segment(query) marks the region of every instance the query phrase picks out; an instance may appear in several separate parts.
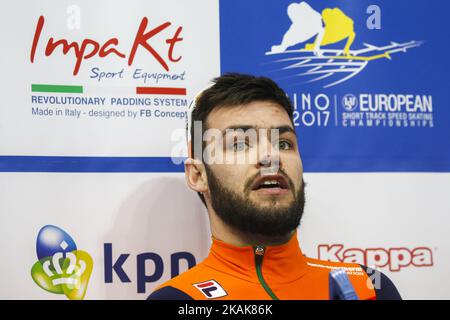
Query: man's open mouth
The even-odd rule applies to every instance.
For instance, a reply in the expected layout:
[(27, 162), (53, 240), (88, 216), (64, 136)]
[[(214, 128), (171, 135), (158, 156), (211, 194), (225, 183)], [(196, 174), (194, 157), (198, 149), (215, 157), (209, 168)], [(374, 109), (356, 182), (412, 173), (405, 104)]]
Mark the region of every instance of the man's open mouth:
[(255, 191), (260, 191), (258, 190), (266, 191), (270, 193), (272, 193), (272, 191), (276, 193), (280, 193), (289, 189), (288, 184), (286, 180), (283, 176), (277, 174), (275, 175), (271, 175), (263, 176), (255, 180), (255, 181), (252, 186), (252, 190)]

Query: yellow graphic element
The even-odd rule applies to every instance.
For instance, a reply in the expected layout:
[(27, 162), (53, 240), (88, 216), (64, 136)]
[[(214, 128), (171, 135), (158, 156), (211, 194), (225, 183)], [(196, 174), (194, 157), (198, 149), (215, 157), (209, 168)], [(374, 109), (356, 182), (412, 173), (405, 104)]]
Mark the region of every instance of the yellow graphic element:
[(385, 53), (369, 56), (354, 56), (350, 55), (344, 56), (326, 56), (327, 59), (334, 59), (349, 60), (353, 60), (370, 61), (379, 59), (386, 58), (390, 60), (392, 59), (389, 53), (390, 52), (383, 52)]
[(278, 53), (286, 51), (290, 47), (314, 39), (314, 43), (307, 43), (304, 48), (305, 50), (312, 51), (317, 55), (321, 55), (320, 47), (340, 42), (346, 39), (346, 43), (343, 49), (343, 55), (350, 55), (350, 48), (355, 39), (356, 35), (354, 28), (354, 21), (349, 17), (339, 8), (326, 8), (320, 13), (315, 10), (306, 2), (303, 1), (299, 3), (291, 3), (286, 10), (291, 21), (291, 25), (284, 35), (281, 44), (272, 46), (271, 53)]
[(322, 19), (325, 26), (318, 34), (314, 43), (306, 44), (305, 47), (306, 50), (317, 50), (319, 46), (323, 46), (336, 43), (341, 41), (347, 38), (346, 44), (343, 51), (344, 55), (349, 55), (350, 47), (354, 41), (356, 34), (354, 31), (354, 21), (338, 8), (330, 9), (332, 8), (327, 8), (322, 11)]
[[(89, 281), (92, 271), (93, 265), (93, 261), (91, 257), (86, 251), (77, 250), (73, 252), (78, 260), (76, 261), (84, 262), (84, 264), (80, 266), (76, 266), (74, 272), (76, 274), (73, 278), (77, 280), (74, 284), (67, 284), (63, 286), (64, 294), (71, 300), (80, 300), (84, 299)], [(84, 269), (82, 273), (79, 274), (82, 269)]]
[[(379, 46), (368, 43), (363, 43), (363, 48), (357, 50), (351, 49), (356, 37), (354, 20), (338, 8), (325, 8), (322, 12), (318, 12), (305, 1), (290, 3), (287, 8), (287, 14), (291, 22), (290, 26), (285, 32), (280, 43), (272, 45), (270, 51), (264, 54), (273, 55), (277, 58), (272, 62), (284, 64), (281, 70), (288, 72), (298, 72), (290, 77), (309, 77), (306, 82), (327, 81), (323, 88), (329, 88), (349, 80), (364, 70), (370, 61), (382, 59), (387, 59), (391, 60), (393, 55), (422, 45), (423, 41), (411, 41), (403, 43), (391, 42), (387, 45)], [(290, 55), (284, 58), (284, 54)], [(296, 49), (291, 47), (298, 46)]]
[(31, 271), (31, 275), (36, 284), (43, 289), (50, 292), (58, 294), (65, 294), (70, 300), (80, 300), (84, 299), (93, 267), (93, 261), (91, 257), (87, 252), (79, 250), (66, 253), (66, 259), (61, 252), (59, 252), (50, 257), (43, 258), (34, 264)]

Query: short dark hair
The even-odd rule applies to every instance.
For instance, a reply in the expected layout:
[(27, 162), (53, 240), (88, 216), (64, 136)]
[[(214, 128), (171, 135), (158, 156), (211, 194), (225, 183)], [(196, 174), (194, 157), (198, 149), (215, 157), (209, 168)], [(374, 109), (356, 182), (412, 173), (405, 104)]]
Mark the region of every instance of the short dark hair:
[[(203, 133), (206, 129), (206, 121), (208, 116), (215, 108), (224, 107), (231, 107), (241, 105), (245, 105), (255, 101), (269, 101), (280, 105), (287, 113), (293, 124), (293, 108), (290, 100), (284, 91), (272, 80), (266, 77), (258, 77), (246, 74), (232, 73), (227, 73), (212, 80), (213, 85), (209, 87), (199, 94), (194, 102), (195, 106), (191, 112), (190, 122), (190, 134), (191, 138), (190, 153), (194, 157), (193, 149), (195, 138), (194, 121), (201, 121), (203, 125)], [(198, 192), (199, 197), (206, 206), (204, 196)]]

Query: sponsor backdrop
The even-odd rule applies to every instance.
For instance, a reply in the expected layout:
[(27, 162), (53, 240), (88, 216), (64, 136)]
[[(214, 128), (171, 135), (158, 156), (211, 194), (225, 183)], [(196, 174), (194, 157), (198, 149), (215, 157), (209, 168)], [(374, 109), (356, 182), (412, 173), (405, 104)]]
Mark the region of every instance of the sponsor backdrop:
[(183, 129), (190, 100), (209, 80), (223, 72), (234, 71), (270, 76), (284, 88), (294, 103), (296, 128), (305, 169), (307, 204), (298, 234), (303, 251), (311, 257), (360, 263), (375, 267), (389, 275), (405, 299), (450, 299), (450, 240), (447, 234), (450, 184), (450, 110), (447, 100), (450, 45), (446, 32), (450, 26), (446, 15), (450, 7), (447, 1), (374, 1), (350, 0), (268, 1), (206, 0), (176, 1), (16, 1), (0, 12), (2, 40), (0, 86), (0, 249), (4, 263), (0, 267), (0, 299), (144, 299), (159, 284), (195, 265), (207, 255), (210, 243), (207, 215), (196, 194), (186, 188), (181, 161), (186, 154)]

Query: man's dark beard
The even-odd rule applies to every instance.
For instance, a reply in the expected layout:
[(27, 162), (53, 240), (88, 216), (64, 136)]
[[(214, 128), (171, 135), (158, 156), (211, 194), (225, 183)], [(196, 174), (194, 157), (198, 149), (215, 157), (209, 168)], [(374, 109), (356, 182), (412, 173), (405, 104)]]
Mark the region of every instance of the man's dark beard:
[[(248, 182), (246, 188), (246, 195), (242, 196), (224, 187), (207, 166), (205, 166), (209, 184), (212, 206), (219, 217), (228, 225), (244, 233), (271, 237), (284, 236), (296, 229), (299, 225), (303, 213), (305, 201), (304, 188), (304, 181), (296, 194), (294, 194), (294, 200), (289, 206), (280, 208), (267, 206), (259, 207), (248, 198), (250, 190), (250, 184), (254, 179)], [(284, 174), (285, 179), (287, 180), (291, 190), (295, 189), (290, 179)]]

